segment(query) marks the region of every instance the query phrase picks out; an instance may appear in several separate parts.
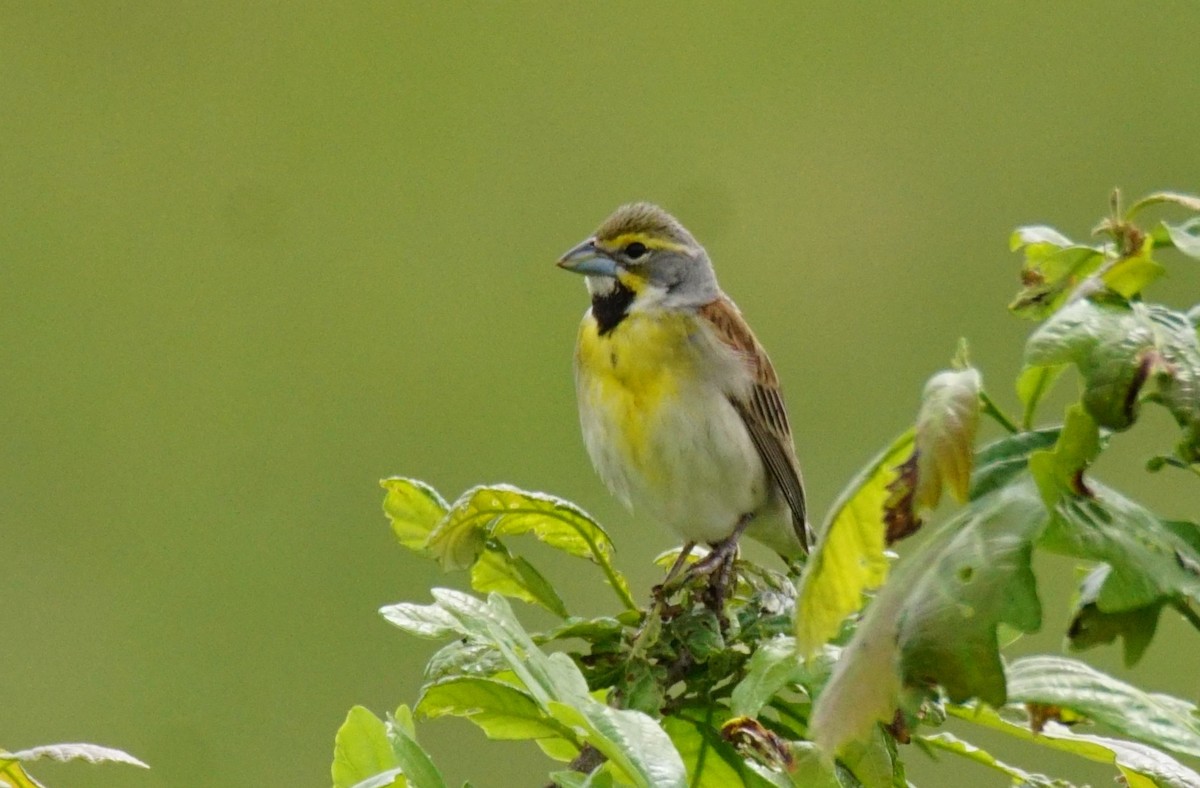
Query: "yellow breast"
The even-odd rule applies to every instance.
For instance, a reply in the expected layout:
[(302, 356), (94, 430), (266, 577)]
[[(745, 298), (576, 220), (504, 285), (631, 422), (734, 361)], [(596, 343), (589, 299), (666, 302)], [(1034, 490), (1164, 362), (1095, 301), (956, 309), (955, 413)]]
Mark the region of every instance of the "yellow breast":
[(603, 417), (617, 434), (609, 438), (623, 444), (633, 460), (642, 459), (647, 440), (647, 431), (653, 429), (660, 408), (671, 404), (683, 388), (692, 383), (699, 372), (695, 346), (691, 338), (697, 328), (695, 317), (684, 313), (662, 312), (650, 314), (633, 312), (604, 337), (599, 335), (596, 322), (589, 317), (584, 320), (578, 340), (577, 357), (581, 403)]

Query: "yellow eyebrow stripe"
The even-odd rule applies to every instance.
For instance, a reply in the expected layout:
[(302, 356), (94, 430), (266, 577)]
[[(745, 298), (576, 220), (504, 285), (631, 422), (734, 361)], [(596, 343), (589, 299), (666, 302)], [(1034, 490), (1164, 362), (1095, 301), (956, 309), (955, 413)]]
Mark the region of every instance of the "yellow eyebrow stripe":
[(681, 252), (689, 251), (687, 246), (664, 239), (637, 232), (631, 232), (622, 234), (614, 238), (603, 241), (597, 244), (608, 251), (618, 251), (633, 242), (641, 242), (647, 249), (656, 250), (669, 250)]

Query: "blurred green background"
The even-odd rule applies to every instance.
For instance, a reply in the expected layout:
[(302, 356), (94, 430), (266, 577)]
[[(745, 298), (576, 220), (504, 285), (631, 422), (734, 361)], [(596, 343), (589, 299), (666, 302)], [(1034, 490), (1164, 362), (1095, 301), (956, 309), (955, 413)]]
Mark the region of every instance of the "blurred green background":
[[(750, 318), (782, 373), (813, 503), (822, 512), (859, 465), (912, 418), (923, 380), (946, 364), (962, 334), (1000, 402), (1015, 407), (1011, 385), (1028, 325), (1006, 315), (1019, 261), (1005, 249), (1012, 226), (1041, 221), (1082, 237), (1104, 212), (1110, 188), (1200, 190), (1200, 94), (1195, 57), (1200, 5), (1177, 0), (1138, 7), (1122, 2), (723, 5), (526, 4), (9, 3), (0, 8), (0, 570), (6, 646), (0, 653), (0, 747), (78, 740), (121, 746), (152, 764), (152, 771), (75, 765), (34, 768), (52, 786), (326, 785), (334, 731), (354, 702), (381, 712), (415, 699), (422, 663), (435, 646), (391, 630), (374, 612), (382, 603), (426, 599), (429, 584), (461, 584), (396, 547), (380, 512), (379, 477), (400, 473), (428, 480), (450, 497), (473, 483), (504, 481), (573, 498), (608, 524), (639, 595), (658, 577), (649, 558), (672, 543), (665, 531), (621, 511), (592, 474), (578, 437), (569, 364), (576, 324), (587, 302), (582, 283), (551, 264), (622, 201), (651, 198), (678, 214), (709, 248), (724, 284)], [(421, 732), (450, 778), (485, 787), (539, 784), (546, 764), (532, 744), (492, 745), (466, 722), (432, 721)], [(1105, 458), (1100, 474), (1169, 515), (1197, 516), (1196, 480), (1142, 472), (1143, 457), (1172, 444), (1171, 422), (1155, 412)], [(1197, 635), (1172, 619), (1137, 670), (1125, 674), (1114, 648), (1095, 653), (1104, 668), (1197, 701)], [(1073, 569), (1069, 562), (1042, 561), (1048, 631), (1022, 647), (1059, 651)], [(972, 765), (935, 771), (915, 752), (911, 776), (923, 785), (1002, 784)], [(1171, 277), (1153, 292), (1174, 304), (1198, 301), (1200, 266), (1170, 257)], [(1031, 751), (1010, 751), (1022, 764), (1105, 785), (1112, 772)], [(564, 594), (584, 614), (608, 602)], [(550, 573), (569, 586), (580, 566)]]

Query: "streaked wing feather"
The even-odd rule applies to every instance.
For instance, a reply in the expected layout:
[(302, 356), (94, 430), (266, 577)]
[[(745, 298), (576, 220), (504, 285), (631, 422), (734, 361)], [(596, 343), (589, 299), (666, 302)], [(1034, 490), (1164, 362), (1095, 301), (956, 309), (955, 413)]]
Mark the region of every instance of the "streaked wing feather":
[(793, 526), (799, 539), (806, 548), (812, 543), (807, 519), (805, 492), (794, 449), (790, 427), (777, 375), (766, 353), (732, 301), (723, 296), (699, 309), (699, 315), (712, 326), (721, 341), (740, 352), (752, 367), (755, 379), (748, 393), (730, 396), (731, 402), (743, 420), (761, 459), (786, 500), (793, 516)]

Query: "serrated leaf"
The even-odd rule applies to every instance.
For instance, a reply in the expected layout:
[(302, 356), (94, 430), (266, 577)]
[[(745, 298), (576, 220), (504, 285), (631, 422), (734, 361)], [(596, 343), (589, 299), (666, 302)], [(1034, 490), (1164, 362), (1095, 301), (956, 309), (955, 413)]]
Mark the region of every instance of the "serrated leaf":
[(385, 723), (363, 706), (354, 706), (336, 733), (334, 755), (331, 769), (334, 788), (351, 788), (367, 780), (388, 773), (387, 781), (378, 784), (403, 786), (407, 784), (398, 771), (400, 764), (389, 741)]
[(796, 652), (796, 641), (793, 637), (778, 636), (760, 643), (746, 666), (746, 675), (733, 690), (731, 698), (731, 710), (734, 716), (755, 717), (774, 695), (805, 672)]
[(1040, 732), (1035, 735), (1026, 725), (1008, 721), (991, 709), (983, 706), (961, 707), (948, 706), (947, 710), (952, 715), (1031, 743), (1069, 753), (1091, 760), (1114, 765), (1130, 788), (1200, 788), (1200, 776), (1171, 757), (1148, 746), (1116, 739), (1075, 733), (1065, 727), (1054, 722), (1048, 722)]
[(1014, 660), (1006, 669), (1010, 703), (1039, 703), (1064, 708), (1106, 725), (1121, 734), (1145, 743), (1195, 757), (1200, 757), (1200, 721), (1196, 706), (1180, 699), (1147, 693), (1103, 673), (1079, 661), (1055, 656), (1034, 656)]
[(996, 706), (1005, 702), (1004, 675), (998, 651), (997, 627), (1003, 623), (1025, 633), (1040, 629), (1041, 611), (1031, 566), (1031, 542), (1046, 522), (1046, 514), (1029, 481), (1018, 481), (973, 502), (942, 529), (943, 537), (920, 555), (924, 570), (910, 588), (897, 625), (902, 674), (907, 685), (940, 684), (953, 702), (976, 696)]
[(1027, 430), (1032, 428), (1037, 407), (1043, 398), (1047, 395), (1068, 365), (1051, 365), (1049, 366), (1027, 366), (1023, 368), (1016, 381), (1016, 388), (1018, 396), (1023, 405), (1022, 426)]
[(1045, 510), (1030, 479), (1023, 476), (971, 502), (898, 567), (872, 603), (814, 707), (810, 728), (811, 737), (827, 752), (840, 753), (849, 743), (863, 740), (878, 722), (890, 722), (898, 705), (901, 683), (918, 686), (941, 685), (952, 700), (978, 696), (998, 705), (1005, 701), (1004, 676), (998, 650), (997, 626), (1005, 623), (1027, 633), (1040, 627), (1040, 608), (1030, 565), (1031, 543), (1046, 521)]
[(925, 388), (917, 420), (914, 451), (917, 459), (917, 481), (913, 499), (914, 510), (931, 509), (940, 501), (943, 484), (960, 503), (967, 500), (972, 465), (973, 445), (978, 423), (980, 405), (981, 377), (975, 369), (969, 367), (961, 370), (945, 371), (931, 377)]
[(497, 592), (533, 604), (537, 604), (565, 619), (569, 614), (564, 603), (552, 585), (523, 557), (512, 555), (508, 549), (498, 542), (488, 543), (471, 568), (471, 587), (481, 593)]
[(660, 717), (662, 708), (665, 702), (665, 689), (666, 668), (660, 665), (652, 664), (643, 657), (630, 657), (623, 666), (612, 690), (613, 705), (622, 708), (636, 709), (656, 718)]
[(910, 453), (914, 442), (914, 432), (909, 430), (894, 441), (868, 464), (843, 491), (832, 508), (802, 575), (797, 593), (795, 631), (799, 652), (806, 657), (814, 654), (837, 633), (843, 619), (862, 608), (864, 592), (879, 587), (886, 580), (889, 565), (885, 553), (884, 506), (892, 494), (888, 487), (896, 479), (896, 469)]
[(447, 715), (465, 717), (482, 729), (488, 738), (500, 740), (534, 739), (551, 737), (570, 738), (573, 734), (550, 718), (529, 694), (509, 684), (486, 678), (459, 677), (441, 681), (425, 687), (416, 706), (416, 711), (425, 717), (434, 718)]
[(1000, 761), (986, 751), (948, 732), (942, 732), (918, 737), (922, 743), (937, 750), (952, 753), (1007, 775), (1015, 785), (1031, 788), (1074, 788), (1073, 784), (1061, 779), (1052, 779), (1040, 774), (1030, 773)]
[(1153, 638), (1164, 602), (1158, 602), (1124, 611), (1108, 612), (1102, 611), (1096, 603), (1100, 592), (1112, 570), (1110, 566), (1102, 564), (1089, 573), (1082, 583), (1079, 595), (1067, 634), (1072, 651), (1084, 650), (1098, 645), (1111, 643), (1118, 636), (1122, 638), (1124, 663), (1127, 668), (1133, 667), (1139, 660)]
[(386, 491), (383, 507), (397, 538), (404, 547), (424, 554), (426, 541), (434, 528), (442, 519), (448, 510), (447, 504), (434, 488), (418, 480), (399, 477), (392, 477), (379, 482)]
[(488, 540), (530, 533), (547, 545), (572, 555), (589, 559), (600, 566), (627, 608), (636, 608), (625, 579), (612, 564), (613, 545), (607, 533), (591, 516), (572, 503), (549, 495), (525, 491), (506, 485), (473, 488), (462, 495), (430, 535), (427, 546), (445, 568), (468, 568), (482, 552)]
[(1164, 221), (1160, 223), (1172, 246), (1185, 255), (1194, 259), (1200, 259), (1200, 217), (1196, 217), (1182, 223), (1175, 224)]
[(544, 494), (524, 491), (507, 485), (475, 487), (462, 495), (430, 536), (429, 546), (448, 568), (465, 568), (473, 562), (487, 538), (530, 533), (550, 546), (579, 557), (598, 558), (611, 555), (612, 545), (606, 532), (584, 511), (570, 502)]
[(1096, 605), (1103, 612), (1119, 612), (1144, 607), (1162, 600), (1185, 596), (1200, 601), (1200, 553), (1186, 540), (1140, 505), (1093, 479), (1089, 484), (1092, 497), (1067, 497), (1058, 502), (1038, 545), (1045, 549), (1071, 556), (1105, 562), (1113, 568), (1096, 595)]
[(1026, 362), (1033, 365), (1076, 364), (1085, 382), (1083, 402), (1090, 415), (1102, 426), (1119, 431), (1131, 425), (1138, 416), (1139, 395), (1148, 379), (1156, 383), (1156, 397), (1169, 410), (1184, 432), (1179, 454), (1187, 462), (1200, 457), (1200, 340), (1186, 315), (1157, 305), (1079, 301), (1064, 309), (1032, 335), (1026, 347)]

